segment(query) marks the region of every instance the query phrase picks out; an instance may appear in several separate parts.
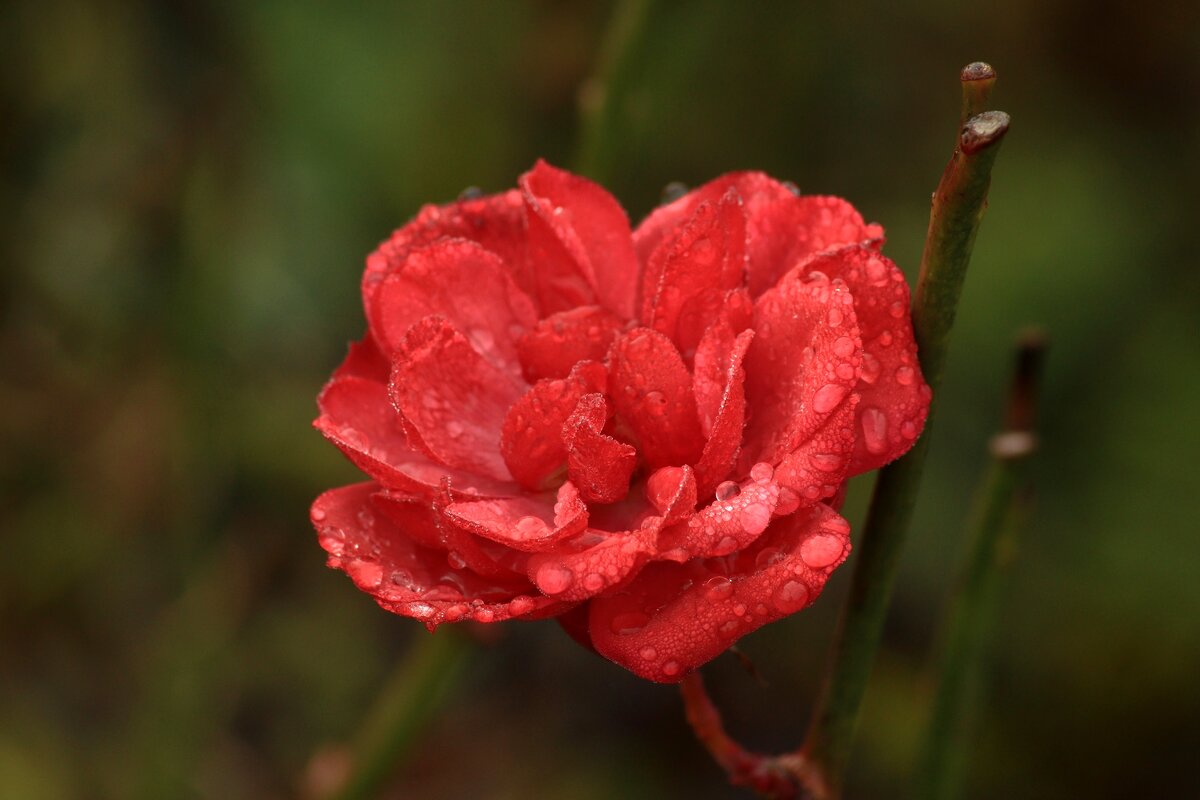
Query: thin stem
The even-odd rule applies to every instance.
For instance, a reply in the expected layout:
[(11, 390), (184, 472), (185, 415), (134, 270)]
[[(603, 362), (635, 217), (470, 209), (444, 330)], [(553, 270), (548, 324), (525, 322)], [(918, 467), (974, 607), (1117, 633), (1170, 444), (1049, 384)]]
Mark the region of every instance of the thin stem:
[(647, 23), (651, 10), (652, 0), (621, 0), (614, 12), (602, 45), (596, 72), (581, 88), (579, 101), (581, 129), (575, 163), (578, 171), (603, 184), (608, 183), (616, 163), (617, 145), (622, 138), (621, 129), (626, 120), (624, 101), (639, 75), (644, 52), (650, 44), (646, 35)]
[(1019, 507), (1022, 489), (1026, 486), (1026, 462), (1036, 449), (1036, 438), (1033, 432), (1035, 403), (1044, 345), (1042, 337), (1027, 338), (1020, 344), (1005, 428), (991, 442), (992, 464), (977, 499), (970, 529), (970, 546), (946, 619), (938, 671), (937, 688), (916, 781), (918, 799), (945, 800), (958, 796), (969, 738), (968, 724), (975, 687), (979, 684), (984, 649), (997, 609), (999, 584), (1023, 516)]
[(355, 740), (350, 774), (344, 784), (330, 796), (330, 800), (364, 800), (377, 797), (381, 788), (403, 762), (414, 739), (438, 709), (456, 682), (472, 649), (464, 634), (450, 628), (443, 628), (434, 635), (422, 636), (401, 662), (378, 698), (362, 730)]
[[(880, 471), (868, 517), (856, 548), (856, 564), (834, 642), (823, 691), (803, 751), (809, 762), (824, 775), (829, 798), (839, 796), (857, 722), (858, 712), (881, 637), (883, 625), (928, 450), (933, 412), (932, 407), (924, 434), (906, 456)], [(971, 117), (961, 126), (958, 143), (935, 192), (913, 310), (913, 322), (923, 375), (937, 396), (947, 352), (948, 339), (978, 226), (984, 213), (992, 165), (1010, 120), (1003, 112), (988, 111)]]
[(984, 62), (974, 62), (964, 67), (960, 72), (960, 79), (962, 86), (962, 98), (960, 122), (960, 126), (966, 123), (968, 119), (987, 110), (989, 99), (996, 80), (996, 73), (990, 65)]

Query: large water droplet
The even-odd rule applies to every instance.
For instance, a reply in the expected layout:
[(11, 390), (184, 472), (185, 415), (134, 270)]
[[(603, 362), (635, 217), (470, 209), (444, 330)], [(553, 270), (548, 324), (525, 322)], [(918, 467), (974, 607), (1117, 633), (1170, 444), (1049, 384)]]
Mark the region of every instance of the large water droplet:
[(612, 632), (618, 635), (631, 635), (641, 630), (649, 622), (649, 616), (639, 611), (632, 611), (618, 614), (613, 617), (610, 621), (610, 628)]
[(771, 517), (771, 511), (768, 506), (760, 502), (747, 504), (740, 512), (740, 522), (745, 531), (750, 534), (755, 535), (762, 533), (768, 525)]
[(846, 386), (837, 384), (828, 384), (817, 390), (813, 397), (812, 406), (817, 413), (828, 413), (835, 409), (849, 391)]
[(325, 511), (320, 508), (314, 508), (311, 512), (310, 517), (315, 522), (320, 522), (326, 519), (327, 515)]
[(644, 660), (651, 661), (657, 657), (657, 652), (655, 648), (651, 646), (645, 646), (640, 649), (639, 654)]
[(584, 577), (583, 582), (585, 589), (590, 592), (598, 592), (604, 587), (605, 583), (603, 576), (598, 573), (590, 573)]
[(767, 547), (760, 551), (755, 558), (755, 568), (760, 571), (782, 560), (783, 555), (780, 549), (776, 547)]
[(570, 569), (560, 564), (550, 562), (540, 565), (535, 574), (535, 582), (545, 595), (555, 595), (567, 590), (573, 581), (574, 575)]
[(768, 462), (758, 462), (751, 467), (750, 474), (751, 479), (758, 483), (762, 484), (771, 480), (774, 474), (774, 468)]
[(841, 469), (845, 461), (844, 457), (838, 454), (822, 454), (818, 453), (809, 455), (809, 461), (812, 466), (818, 470), (830, 473), (836, 472)]
[(912, 384), (915, 377), (915, 373), (912, 367), (906, 365), (902, 365), (895, 370), (895, 381), (901, 385), (907, 386)]
[(729, 500), (740, 494), (740, 487), (735, 481), (725, 481), (717, 486), (715, 492), (715, 497), (717, 501), (722, 502)]
[(794, 613), (804, 607), (808, 600), (809, 592), (805, 585), (797, 581), (788, 581), (776, 590), (772, 597), (772, 603), (779, 612), (786, 614)]
[(371, 589), (377, 587), (383, 580), (383, 569), (377, 562), (360, 560), (353, 560), (346, 565), (346, 569), (356, 584), (365, 589)]
[(530, 516), (526, 516), (517, 520), (514, 526), (515, 531), (521, 539), (527, 540), (541, 537), (545, 535), (547, 528), (545, 522), (536, 517)]
[(732, 581), (723, 576), (715, 576), (704, 582), (704, 596), (709, 600), (715, 602), (727, 599), (732, 595), (734, 587)]
[(473, 615), (473, 619), (481, 623), (488, 623), (494, 620), (495, 616), (495, 612), (492, 608), (483, 607), (474, 611)]
[(851, 338), (843, 336), (837, 339), (833, 345), (833, 350), (836, 355), (843, 358), (847, 358), (853, 354), (855, 350), (854, 342)]
[(677, 661), (667, 661), (662, 668), (663, 673), (668, 677), (672, 677), (678, 674), (681, 668)]
[(839, 537), (825, 534), (817, 534), (806, 539), (802, 544), (800, 550), (801, 559), (809, 566), (815, 569), (827, 567), (840, 559), (844, 550), (844, 543)]
[(868, 407), (863, 410), (861, 417), (861, 426), (863, 431), (864, 443), (868, 451), (874, 454), (881, 454), (887, 450), (887, 434), (888, 422), (885, 413), (876, 407)]

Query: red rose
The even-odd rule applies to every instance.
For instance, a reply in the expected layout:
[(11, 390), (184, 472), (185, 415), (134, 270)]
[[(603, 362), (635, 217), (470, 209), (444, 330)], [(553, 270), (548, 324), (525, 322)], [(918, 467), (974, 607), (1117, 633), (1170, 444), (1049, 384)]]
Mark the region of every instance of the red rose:
[(743, 635), (811, 604), (850, 549), (849, 524), (836, 512), (846, 478), (880, 466), (906, 452), (922, 429), (931, 395), (918, 369), (909, 315), (909, 292), (900, 270), (879, 252), (883, 233), (838, 197), (802, 196), (759, 172), (728, 174), (653, 212), (633, 233), (623, 210), (603, 188), (540, 161), (511, 192), (424, 209), (368, 258), (362, 286), (368, 330), (320, 394), (317, 427), (374, 480), (326, 492), (310, 513), (330, 560), (385, 609), (426, 623), (557, 617), (583, 643), (644, 678), (670, 683), (719, 654)]

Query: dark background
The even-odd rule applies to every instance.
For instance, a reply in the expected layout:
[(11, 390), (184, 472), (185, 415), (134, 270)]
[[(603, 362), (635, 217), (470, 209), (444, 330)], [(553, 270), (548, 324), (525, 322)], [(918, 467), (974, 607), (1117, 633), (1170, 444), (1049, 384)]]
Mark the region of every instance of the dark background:
[[(316, 392), (363, 326), (357, 285), (365, 254), (426, 202), (447, 202), (468, 184), (501, 191), (540, 156), (567, 167), (573, 162), (579, 88), (593, 70), (611, 4), (550, 2), (314, 3), (9, 2), (0, 6), (0, 790), (2, 798), (292, 797), (313, 783), (312, 756), (352, 737), (394, 665), (424, 630), (383, 612), (324, 562), (306, 513), (314, 495), (358, 475), (310, 426)], [(1006, 586), (968, 778), (969, 797), (1179, 797), (1197, 792), (1200, 745), (1200, 562), (1194, 458), (1200, 449), (1200, 281), (1196, 253), (1200, 25), (1184, 4), (1012, 0), (1006, 3), (659, 2), (647, 29), (652, 45), (624, 102), (611, 187), (637, 221), (672, 179), (695, 184), (733, 168), (761, 168), (810, 192), (842, 194), (889, 230), (888, 252), (914, 279), (932, 191), (956, 135), (959, 66), (983, 58), (1001, 74), (994, 105), (1013, 114), (959, 316), (927, 477), (850, 771), (852, 797), (893, 797), (907, 785), (929, 695), (928, 665), (935, 627), (961, 548), (964, 518), (1001, 410), (1012, 335), (1030, 322), (1051, 333), (1034, 512)], [(496, 627), (394, 785), (394, 798), (739, 797), (689, 735), (675, 690), (643, 682), (572, 644), (552, 622)], [(752, 746), (778, 751), (799, 743), (848, 573), (844, 568), (817, 605), (742, 642), (770, 686), (760, 687), (727, 655), (705, 671), (734, 733)], [(847, 510), (858, 527), (868, 487), (858, 484)]]

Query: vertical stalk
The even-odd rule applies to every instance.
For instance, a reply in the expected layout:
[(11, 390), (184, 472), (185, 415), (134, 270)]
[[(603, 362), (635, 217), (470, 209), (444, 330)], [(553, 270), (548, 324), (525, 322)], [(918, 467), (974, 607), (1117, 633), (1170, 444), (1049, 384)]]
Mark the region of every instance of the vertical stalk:
[(974, 686), (978, 685), (986, 643), (995, 615), (1000, 579), (1022, 516), (1019, 512), (1020, 494), (1026, 483), (1026, 463), (1037, 447), (1034, 431), (1034, 409), (1044, 345), (1041, 336), (1029, 336), (1020, 342), (1006, 425), (990, 442), (992, 460), (986, 480), (981, 488), (972, 517), (969, 550), (951, 600), (943, 633), (935, 696), (916, 782), (916, 797), (931, 800), (946, 800), (958, 796), (969, 737), (968, 723)]
[[(857, 722), (858, 712), (876, 652), (928, 450), (934, 407), (931, 411), (924, 434), (906, 456), (881, 470), (864, 530), (860, 536), (848, 598), (842, 612), (821, 697), (802, 752), (824, 783), (813, 792), (827, 797), (839, 797)], [(936, 400), (947, 353), (948, 340), (978, 227), (984, 213), (992, 166), (1009, 124), (1009, 116), (996, 110), (970, 115), (960, 128), (958, 142), (935, 192), (913, 310), (913, 323), (922, 370)], [(986, 98), (995, 75), (992, 70), (970, 65), (962, 71), (964, 117)]]

